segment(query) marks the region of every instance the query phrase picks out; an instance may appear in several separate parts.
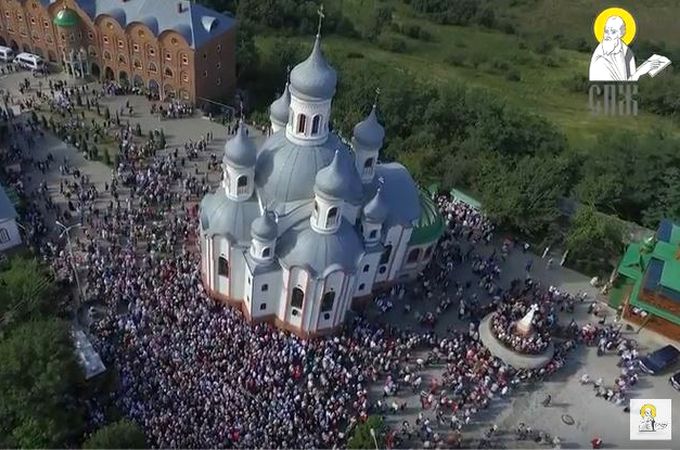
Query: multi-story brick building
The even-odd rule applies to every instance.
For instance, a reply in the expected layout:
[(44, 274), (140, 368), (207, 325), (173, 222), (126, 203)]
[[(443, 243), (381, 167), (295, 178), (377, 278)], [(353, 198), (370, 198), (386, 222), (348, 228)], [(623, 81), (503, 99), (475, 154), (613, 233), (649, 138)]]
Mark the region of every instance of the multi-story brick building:
[(233, 93), (235, 85), (235, 44), (236, 22), (233, 17), (218, 13), (186, 0), (0, 0), (0, 44), (21, 51), (34, 53), (63, 68), (68, 73), (76, 77), (89, 76), (142, 86), (159, 93), (162, 98), (172, 97), (199, 104), (204, 100), (223, 100)]

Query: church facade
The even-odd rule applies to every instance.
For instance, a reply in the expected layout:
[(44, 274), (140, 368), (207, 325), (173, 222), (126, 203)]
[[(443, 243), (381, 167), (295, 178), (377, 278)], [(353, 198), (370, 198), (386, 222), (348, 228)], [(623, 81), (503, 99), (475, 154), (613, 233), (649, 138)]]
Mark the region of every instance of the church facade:
[(375, 292), (398, 282), (415, 278), (431, 260), (434, 248), (444, 228), (444, 222), (428, 196), (422, 193), (405, 167), (395, 162), (380, 164), (379, 157), (385, 133), (377, 118), (375, 105), (366, 119), (355, 126), (350, 144), (328, 129), (338, 75), (322, 55), (320, 38), (317, 34), (311, 55), (293, 69), (283, 94), (270, 107), (272, 133), (258, 149), (242, 124), (233, 138), (226, 143), (223, 160), (223, 178), (219, 188), (203, 198), (200, 207), (202, 274), (205, 289), (214, 298), (240, 307), (247, 318), (253, 321), (269, 321), (302, 337), (331, 333), (340, 326), (353, 303), (367, 299)]

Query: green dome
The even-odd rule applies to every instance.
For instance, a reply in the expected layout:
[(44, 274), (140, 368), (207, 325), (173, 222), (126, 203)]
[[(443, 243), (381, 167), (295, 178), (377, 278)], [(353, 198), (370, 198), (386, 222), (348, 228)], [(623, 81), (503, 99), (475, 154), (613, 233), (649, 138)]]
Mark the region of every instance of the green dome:
[(79, 21), (79, 17), (77, 13), (71, 9), (65, 8), (58, 11), (53, 21), (56, 26), (63, 27), (73, 27), (77, 25)]
[(420, 193), (421, 211), (421, 215), (418, 223), (414, 226), (410, 240), (408, 245), (422, 245), (428, 243), (435, 243), (443, 233), (446, 226), (445, 220), (440, 213), (438, 208), (433, 201), (428, 195), (428, 193), (421, 190)]
[(651, 253), (654, 249), (656, 244), (656, 240), (654, 236), (649, 236), (642, 241), (641, 247), (641, 251), (644, 253)]

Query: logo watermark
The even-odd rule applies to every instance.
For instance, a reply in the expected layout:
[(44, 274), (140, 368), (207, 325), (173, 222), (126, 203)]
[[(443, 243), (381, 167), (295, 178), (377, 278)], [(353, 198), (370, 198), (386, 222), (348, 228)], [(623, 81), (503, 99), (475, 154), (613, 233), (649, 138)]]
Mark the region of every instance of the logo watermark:
[(630, 399), (630, 440), (672, 440), (672, 418), (671, 399)]

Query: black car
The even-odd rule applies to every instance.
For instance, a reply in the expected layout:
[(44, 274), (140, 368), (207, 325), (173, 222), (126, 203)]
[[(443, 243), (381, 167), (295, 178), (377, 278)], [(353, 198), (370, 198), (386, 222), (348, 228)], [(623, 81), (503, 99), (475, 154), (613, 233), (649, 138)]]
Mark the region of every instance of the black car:
[(644, 371), (650, 374), (656, 374), (663, 371), (674, 364), (680, 357), (680, 351), (674, 345), (667, 345), (642, 358), (640, 361), (640, 368)]
[(673, 387), (675, 389), (679, 391), (680, 391), (680, 372), (677, 372), (669, 378), (669, 382)]

